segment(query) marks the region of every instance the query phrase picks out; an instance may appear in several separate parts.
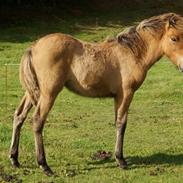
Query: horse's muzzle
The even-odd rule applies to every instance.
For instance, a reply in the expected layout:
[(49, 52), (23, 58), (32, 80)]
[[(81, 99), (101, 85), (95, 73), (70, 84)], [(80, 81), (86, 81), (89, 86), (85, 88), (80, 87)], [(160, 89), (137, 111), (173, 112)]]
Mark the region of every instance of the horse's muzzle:
[(178, 67), (180, 72), (183, 72), (183, 63), (180, 63)]

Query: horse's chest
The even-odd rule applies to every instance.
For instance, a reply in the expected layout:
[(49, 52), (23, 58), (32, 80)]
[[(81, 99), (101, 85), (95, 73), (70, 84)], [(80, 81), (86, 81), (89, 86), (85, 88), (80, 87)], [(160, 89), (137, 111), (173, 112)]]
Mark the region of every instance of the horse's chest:
[(129, 67), (128, 66), (124, 67), (123, 67), (121, 75), (122, 75), (123, 81), (123, 85), (127, 87), (132, 88), (135, 90), (139, 88), (143, 82), (145, 78), (146, 74), (146, 72), (142, 69), (143, 68), (139, 66), (135, 64)]
[(131, 82), (132, 88), (136, 89), (135, 90), (139, 88), (142, 84), (146, 76), (146, 73), (145, 73), (140, 70), (136, 70), (132, 75), (132, 78)]

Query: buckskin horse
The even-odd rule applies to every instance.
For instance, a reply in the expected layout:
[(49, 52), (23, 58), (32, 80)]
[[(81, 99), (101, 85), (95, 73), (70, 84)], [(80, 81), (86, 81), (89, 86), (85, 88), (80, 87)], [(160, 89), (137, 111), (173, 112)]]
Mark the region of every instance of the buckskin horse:
[(114, 97), (115, 112), (116, 136), (115, 155), (117, 162), (121, 168), (126, 168), (127, 164), (123, 155), (123, 142), (127, 119), (128, 110), (133, 97), (134, 93), (140, 86), (143, 82), (149, 69), (155, 63), (165, 54), (182, 72), (183, 70), (183, 17), (174, 13), (167, 13), (161, 15), (152, 17), (144, 20), (137, 25), (130, 28), (126, 31), (121, 32), (114, 39), (94, 44), (82, 41), (65, 34), (57, 33), (48, 35), (35, 42), (25, 53), (22, 58), (20, 68), (20, 80), (26, 91), (14, 115), (12, 139), (10, 151), (10, 157), (12, 166), (19, 167), (18, 156), (18, 151), (20, 131), (24, 121), (33, 105), (35, 106), (35, 110), (33, 114), (33, 120), (32, 124), (34, 133), (37, 162), (47, 175), (51, 175), (53, 173), (46, 161), (42, 134), (43, 128), (48, 114), (51, 109), (58, 94), (64, 86), (78, 94), (89, 97)]

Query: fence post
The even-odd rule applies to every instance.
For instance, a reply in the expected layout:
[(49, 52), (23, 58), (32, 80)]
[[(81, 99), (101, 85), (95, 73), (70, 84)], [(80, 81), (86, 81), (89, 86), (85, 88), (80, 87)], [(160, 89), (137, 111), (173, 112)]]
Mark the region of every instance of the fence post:
[(8, 103), (7, 105), (8, 99), (8, 77), (7, 79), (8, 75), (8, 66), (9, 65), (5, 64), (5, 109), (6, 111), (5, 111), (7, 115), (7, 110), (8, 106), (7, 107)]

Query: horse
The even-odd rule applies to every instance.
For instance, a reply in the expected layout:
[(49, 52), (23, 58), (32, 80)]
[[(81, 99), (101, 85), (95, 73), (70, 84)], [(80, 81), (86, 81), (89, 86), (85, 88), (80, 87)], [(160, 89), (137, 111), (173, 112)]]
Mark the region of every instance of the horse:
[(115, 152), (115, 158), (120, 168), (124, 169), (128, 167), (123, 154), (124, 137), (127, 121), (128, 110), (135, 92), (142, 84), (151, 66), (157, 62), (165, 54), (177, 68), (183, 72), (183, 16), (173, 13), (166, 13), (149, 18), (142, 21), (137, 25), (131, 27), (127, 30), (120, 33), (113, 39), (104, 41), (99, 43), (93, 43), (85, 42), (68, 35), (60, 33), (49, 34), (41, 38), (32, 44), (25, 52), (21, 60), (20, 69), (20, 81), (25, 90), (25, 93), (21, 101), (14, 114), (12, 138), (10, 150), (10, 158), (11, 162), (14, 167), (19, 167), (18, 154), (19, 140), (21, 128), (32, 106), (36, 106), (32, 118), (32, 124), (35, 141), (35, 148), (37, 163), (47, 175), (52, 175), (53, 173), (46, 160), (44, 147), (42, 133), (47, 116), (52, 107), (57, 96), (62, 90), (64, 86), (70, 90), (80, 95), (88, 97), (110, 97), (114, 99), (116, 135)]

